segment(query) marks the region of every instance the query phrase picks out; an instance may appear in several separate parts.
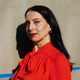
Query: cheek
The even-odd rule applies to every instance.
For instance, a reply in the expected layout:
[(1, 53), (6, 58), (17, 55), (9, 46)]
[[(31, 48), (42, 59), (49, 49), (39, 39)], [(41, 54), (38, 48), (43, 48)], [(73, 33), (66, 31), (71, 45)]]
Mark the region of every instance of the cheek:
[(50, 27), (46, 24), (42, 24), (38, 29), (38, 31), (40, 31), (42, 33), (48, 33), (49, 32), (49, 28), (47, 27)]
[(36, 28), (40, 31), (44, 31), (46, 29), (46, 25), (42, 24), (40, 24), (39, 27)]

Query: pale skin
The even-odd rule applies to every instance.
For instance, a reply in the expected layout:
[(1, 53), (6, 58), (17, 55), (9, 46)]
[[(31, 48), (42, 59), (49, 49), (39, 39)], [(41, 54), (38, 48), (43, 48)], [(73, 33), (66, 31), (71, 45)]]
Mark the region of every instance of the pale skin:
[(51, 30), (50, 26), (46, 21), (41, 14), (36, 11), (29, 11), (26, 15), (25, 24), (26, 22), (26, 31), (29, 38), (34, 44), (35, 50), (35, 52), (41, 47), (47, 43), (51, 41), (50, 38), (49, 31)]

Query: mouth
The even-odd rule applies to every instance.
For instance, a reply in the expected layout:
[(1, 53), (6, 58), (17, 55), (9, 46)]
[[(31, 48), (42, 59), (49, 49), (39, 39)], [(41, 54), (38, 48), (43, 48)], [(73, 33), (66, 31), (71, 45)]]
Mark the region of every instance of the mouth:
[(35, 37), (33, 36), (37, 35), (37, 33), (34, 33), (30, 34), (31, 37)]

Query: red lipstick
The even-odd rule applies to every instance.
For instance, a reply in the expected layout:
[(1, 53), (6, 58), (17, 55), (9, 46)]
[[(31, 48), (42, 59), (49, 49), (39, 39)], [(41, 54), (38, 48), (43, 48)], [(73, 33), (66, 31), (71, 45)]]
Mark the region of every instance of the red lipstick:
[(37, 35), (37, 33), (34, 33), (30, 34), (31, 37), (35, 37), (33, 36)]

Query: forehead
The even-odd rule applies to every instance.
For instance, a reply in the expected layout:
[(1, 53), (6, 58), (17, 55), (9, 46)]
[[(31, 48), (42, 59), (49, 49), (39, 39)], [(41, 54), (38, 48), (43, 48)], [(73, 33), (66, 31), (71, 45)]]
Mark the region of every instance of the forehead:
[(31, 20), (36, 18), (43, 19), (44, 19), (42, 15), (36, 11), (29, 11), (26, 15), (26, 20)]

